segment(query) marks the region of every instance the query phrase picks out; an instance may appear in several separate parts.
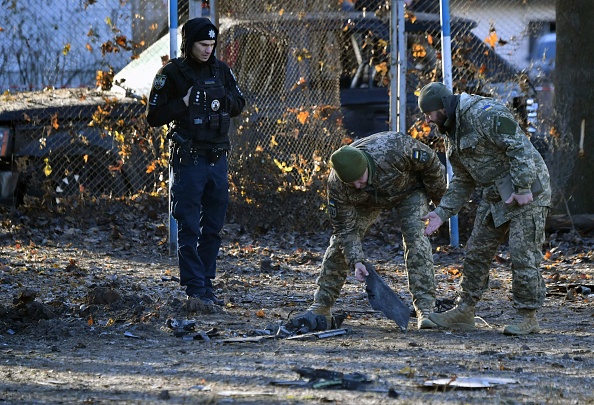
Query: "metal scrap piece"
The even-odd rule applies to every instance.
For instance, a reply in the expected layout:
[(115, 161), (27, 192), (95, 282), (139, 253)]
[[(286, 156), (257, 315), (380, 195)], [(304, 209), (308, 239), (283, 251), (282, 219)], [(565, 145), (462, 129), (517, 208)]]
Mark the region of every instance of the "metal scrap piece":
[(339, 329), (335, 329), (323, 331), (306, 333), (304, 334), (290, 336), (284, 339), (289, 340), (311, 340), (322, 339), (337, 336), (343, 335), (348, 333), (348, 329), (344, 328)]
[(375, 310), (380, 311), (389, 319), (393, 320), (400, 328), (402, 332), (406, 332), (410, 317), (410, 309), (390, 287), (385, 282), (377, 273), (373, 265), (368, 263), (364, 263), (369, 274), (366, 278), (366, 290), (371, 307)]

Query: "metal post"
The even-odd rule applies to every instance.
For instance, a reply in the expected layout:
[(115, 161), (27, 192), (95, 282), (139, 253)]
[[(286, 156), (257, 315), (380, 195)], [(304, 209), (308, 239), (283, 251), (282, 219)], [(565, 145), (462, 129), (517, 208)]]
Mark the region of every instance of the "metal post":
[[(177, 41), (178, 17), (178, 4), (177, 0), (168, 0), (169, 9), (168, 16), (170, 43), (170, 58), (172, 59), (177, 57), (177, 48), (178, 50)], [(169, 188), (168, 199), (169, 219), (169, 255), (172, 256), (176, 254), (177, 250), (177, 224), (171, 213), (171, 190), (173, 179), (171, 167), (169, 169)]]
[(398, 128), (398, 90), (399, 88), (398, 83), (400, 80), (400, 71), (397, 67), (399, 62), (398, 57), (398, 33), (397, 24), (398, 9), (396, 0), (392, 0), (390, 10), (390, 72), (390, 86), (389, 109), (389, 125), (390, 131), (396, 132)]
[(398, 130), (403, 133), (407, 133), (406, 124), (406, 82), (407, 60), (406, 32), (405, 31), (405, 23), (404, 0), (398, 0), (397, 3), (398, 31), (398, 63), (399, 67), (398, 76)]
[(177, 57), (177, 48), (178, 50), (177, 41), (178, 17), (178, 4), (177, 0), (168, 0), (169, 6), (168, 21), (169, 25), (170, 45), (170, 58), (172, 59)]
[(390, 82), (390, 130), (406, 133), (406, 80), (407, 58), (405, 23), (404, 0), (391, 0), (391, 6), (390, 41), (391, 45), (390, 50), (390, 75), (392, 79)]
[[(444, 85), (452, 91), (453, 87), (452, 71), (451, 66), (451, 43), (450, 20), (449, 0), (440, 0), (440, 10), (442, 33), (442, 68)], [(450, 241), (450, 245), (455, 247), (459, 246), (458, 216), (456, 215), (449, 219)], [(453, 173), (449, 160), (446, 160), (447, 176), (448, 188), (453, 175)]]

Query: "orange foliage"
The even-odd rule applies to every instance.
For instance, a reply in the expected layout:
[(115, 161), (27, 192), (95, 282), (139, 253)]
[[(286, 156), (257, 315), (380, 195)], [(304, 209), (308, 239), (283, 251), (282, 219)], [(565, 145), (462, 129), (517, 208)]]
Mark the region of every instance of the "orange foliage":
[(53, 128), (57, 130), (59, 127), (58, 119), (57, 114), (52, 115), (51, 120), (51, 124)]
[(302, 111), (297, 114), (297, 118), (298, 120), (302, 125), (306, 123), (306, 122), (309, 117), (310, 113), (307, 111)]
[(498, 37), (496, 32), (494, 30), (492, 31), (491, 31), (489, 35), (485, 40), (485, 42), (491, 46), (493, 48), (494, 48), (498, 41)]

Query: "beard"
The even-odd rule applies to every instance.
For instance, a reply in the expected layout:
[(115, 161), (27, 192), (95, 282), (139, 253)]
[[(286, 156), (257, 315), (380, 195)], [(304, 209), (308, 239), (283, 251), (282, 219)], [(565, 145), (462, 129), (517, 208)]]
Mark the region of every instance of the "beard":
[(447, 119), (447, 115), (443, 110), (439, 110), (438, 112), (437, 110), (437, 116), (435, 121), (433, 121), (435, 124), (438, 130), (441, 134), (445, 134), (449, 128), (446, 125)]

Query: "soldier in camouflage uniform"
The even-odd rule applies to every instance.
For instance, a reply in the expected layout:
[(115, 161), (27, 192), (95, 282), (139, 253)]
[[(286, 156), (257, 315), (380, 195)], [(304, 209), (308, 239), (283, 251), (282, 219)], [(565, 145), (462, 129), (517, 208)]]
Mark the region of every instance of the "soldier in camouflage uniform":
[(421, 218), (429, 211), (429, 200), (438, 203), (447, 186), (444, 166), (432, 149), (407, 135), (395, 132), (382, 132), (359, 140), (334, 152), (330, 158), (331, 172), (327, 182), (328, 206), (333, 232), (323, 260), (321, 272), (317, 280), (318, 287), (314, 295), (314, 302), (308, 310), (331, 319), (331, 310), (345, 282), (349, 269), (354, 269), (356, 278), (363, 283), (368, 273), (363, 263), (365, 259), (362, 246), (362, 239), (367, 230), (383, 209), (395, 208), (400, 221), (404, 244), (404, 255), (410, 290), (417, 315), (419, 329), (436, 328), (428, 317), (435, 304), (435, 293), (432, 251), (429, 240), (424, 234), (424, 223)]
[(454, 96), (442, 83), (430, 83), (421, 90), (418, 103), (428, 122), (435, 124), (440, 132), (445, 135), (447, 154), (453, 170), (453, 177), (445, 194), (436, 209), (424, 218), (429, 221), (424, 234), (429, 235), (462, 208), (477, 187), (482, 188), (482, 199), (479, 204), (473, 230), (468, 241), (458, 305), (448, 312), (431, 314), (429, 318), (440, 327), (463, 330), (474, 328), (475, 307), (488, 286), (490, 265), (499, 245), (508, 237), (511, 262), (513, 304), (517, 311), (516, 321), (503, 329), (506, 335), (523, 335), (538, 332), (540, 328), (536, 316), (536, 310), (542, 306), (545, 296), (545, 285), (539, 269), (545, 235), (545, 222), (551, 198), (550, 180), (546, 164), (506, 107), (490, 98), (462, 93)]

